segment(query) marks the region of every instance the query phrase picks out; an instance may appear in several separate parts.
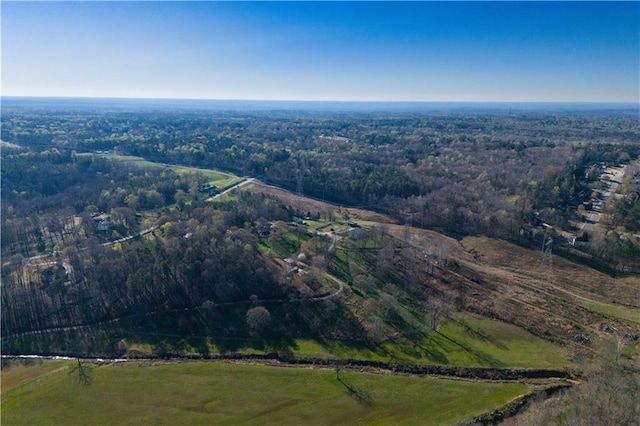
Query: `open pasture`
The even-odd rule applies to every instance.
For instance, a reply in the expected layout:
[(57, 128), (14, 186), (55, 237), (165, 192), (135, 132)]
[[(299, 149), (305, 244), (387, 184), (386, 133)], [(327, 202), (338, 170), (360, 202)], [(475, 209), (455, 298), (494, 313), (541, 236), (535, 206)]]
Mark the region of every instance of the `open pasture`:
[[(494, 409), (527, 392), (527, 386), (520, 383), (490, 383), (403, 376), (380, 375), (341, 371), (339, 379), (333, 369), (307, 369), (205, 362), (196, 362), (153, 365), (143, 364), (91, 365), (91, 384), (82, 384), (77, 381), (73, 361), (68, 361), (68, 368), (20, 387), (16, 387), (3, 393), (2, 424), (247, 424), (452, 424)], [(3, 374), (3, 382), (12, 376), (10, 370)]]
[(207, 180), (207, 184), (214, 185), (221, 187), (227, 187), (239, 183), (243, 179), (232, 174), (223, 172), (217, 170), (192, 167), (147, 161), (141, 157), (113, 154), (91, 154), (100, 157), (124, 162), (137, 167), (158, 168), (168, 168), (179, 174), (202, 174)]

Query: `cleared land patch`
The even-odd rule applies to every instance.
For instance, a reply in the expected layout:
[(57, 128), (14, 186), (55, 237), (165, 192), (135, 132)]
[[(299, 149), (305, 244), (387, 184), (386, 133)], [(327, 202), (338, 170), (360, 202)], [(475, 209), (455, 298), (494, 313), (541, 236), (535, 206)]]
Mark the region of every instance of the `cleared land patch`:
[(241, 182), (243, 179), (232, 174), (210, 169), (204, 169), (163, 163), (159, 163), (148, 161), (141, 157), (113, 154), (78, 154), (81, 155), (93, 155), (97, 157), (105, 158), (124, 162), (133, 166), (149, 168), (168, 168), (179, 174), (201, 174), (207, 178), (209, 185), (215, 185), (221, 187), (227, 187)]
[[(553, 256), (553, 266), (541, 266), (542, 252), (524, 248), (507, 242), (483, 237), (466, 237), (462, 242), (465, 249), (475, 257), (473, 261), (460, 261), (467, 267), (481, 274), (484, 280), (499, 289), (499, 297), (490, 302), (496, 304), (506, 296), (519, 301), (534, 310), (544, 310), (562, 321), (569, 319), (574, 324), (575, 333), (584, 331), (575, 327), (577, 323), (595, 333), (599, 333), (603, 325), (610, 323), (629, 332), (637, 332), (639, 321), (638, 277), (617, 278), (558, 256)], [(552, 327), (547, 326), (548, 333), (555, 334), (561, 322), (556, 322)], [(573, 331), (566, 329), (564, 335), (570, 335)]]
[(584, 265), (570, 261), (559, 256), (553, 256), (552, 267), (550, 271), (548, 266), (543, 267), (543, 255), (541, 250), (533, 250), (521, 247), (505, 241), (484, 237), (467, 237), (462, 240), (462, 244), (467, 251), (475, 255), (478, 263), (506, 271), (517, 273), (527, 277), (532, 281), (536, 280), (551, 283), (583, 299), (598, 300), (604, 303), (610, 303), (623, 302), (628, 305), (635, 306), (640, 306), (640, 294), (638, 290), (639, 281), (637, 277), (618, 279)]

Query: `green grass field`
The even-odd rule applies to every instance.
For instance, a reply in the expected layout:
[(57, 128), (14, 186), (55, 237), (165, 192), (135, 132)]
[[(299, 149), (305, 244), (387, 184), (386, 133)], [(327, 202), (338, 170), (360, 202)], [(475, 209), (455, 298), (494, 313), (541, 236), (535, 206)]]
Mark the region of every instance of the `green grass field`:
[(11, 362), (5, 365), (3, 360), (3, 366), (0, 373), (1, 381), (1, 386), (0, 391), (2, 395), (17, 388), (41, 379), (56, 372), (69, 369), (69, 361), (56, 361), (52, 360), (44, 362), (32, 360), (25, 361), (19, 361)]
[(302, 226), (282, 225), (270, 237), (265, 237), (261, 238), (258, 248), (264, 253), (270, 256), (281, 258), (289, 257), (295, 255), (300, 249), (300, 244), (309, 240), (306, 228)]
[(210, 169), (206, 169), (161, 163), (150, 162), (141, 157), (113, 154), (78, 154), (81, 155), (92, 155), (124, 162), (131, 165), (139, 167), (162, 168), (169, 168), (179, 174), (201, 174), (207, 178), (209, 184), (221, 187), (228, 187), (240, 182), (244, 179), (231, 174)]
[[(572, 365), (562, 347), (535, 336), (516, 326), (499, 321), (467, 316), (459, 322), (450, 322), (443, 325), (437, 332), (432, 330), (409, 337), (401, 337), (376, 345), (357, 344), (335, 340), (325, 340), (295, 339), (293, 347), (270, 346), (268, 341), (247, 339), (236, 351), (243, 353), (260, 353), (285, 352), (300, 358), (317, 358), (330, 359), (335, 358), (369, 360), (393, 363), (401, 362), (430, 365), (511, 368), (552, 368), (561, 369)], [(127, 338), (127, 349), (134, 350), (151, 355), (153, 351), (153, 344), (142, 336)], [(203, 337), (210, 353), (221, 353), (220, 349), (211, 339)], [(183, 351), (197, 353), (198, 349), (192, 346), (184, 346)]]
[[(342, 371), (338, 382), (335, 371), (221, 363), (199, 362), (152, 365), (126, 364), (91, 366), (92, 382), (87, 385), (79, 384), (73, 370), (74, 362), (67, 362), (63, 371), (57, 363), (52, 374), (45, 366), (47, 362), (35, 367), (42, 375), (33, 374), (30, 381), (7, 389), (3, 385), (1, 414), (3, 425), (72, 424), (112, 425), (119, 424), (222, 424), (258, 425), (269, 424), (290, 425), (341, 424), (452, 424), (489, 411), (528, 391), (527, 385), (519, 383), (489, 383), (403, 376), (377, 375)], [(25, 373), (11, 368), (2, 372), (2, 381), (16, 382), (13, 372)]]
[(386, 342), (378, 347), (357, 347), (339, 342), (328, 341), (323, 344), (307, 340), (297, 340), (298, 346), (294, 351), (294, 355), (323, 357), (334, 355), (346, 358), (368, 359), (391, 362), (411, 362), (419, 364), (434, 364), (454, 366), (534, 368), (561, 368), (570, 366), (571, 362), (563, 356), (563, 348), (535, 336), (520, 328), (503, 322), (466, 316), (463, 323), (450, 322), (442, 326), (437, 332), (433, 331), (411, 338), (401, 338)]
[(615, 306), (607, 305), (602, 303), (594, 302), (586, 302), (583, 306), (587, 309), (609, 316), (618, 318), (623, 319), (634, 322), (640, 325), (640, 310), (621, 306)]
[(564, 352), (562, 348), (548, 341), (535, 336), (522, 328), (501, 321), (471, 317), (465, 317), (463, 321), (447, 323), (440, 330), (443, 344), (442, 349), (453, 364), (466, 365), (522, 367), (551, 368), (559, 368), (571, 365), (570, 361), (562, 356)]

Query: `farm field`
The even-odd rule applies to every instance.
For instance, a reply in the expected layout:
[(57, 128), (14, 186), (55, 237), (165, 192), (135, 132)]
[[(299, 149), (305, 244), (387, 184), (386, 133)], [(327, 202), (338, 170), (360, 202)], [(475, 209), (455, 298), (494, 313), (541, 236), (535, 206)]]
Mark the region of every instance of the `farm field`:
[[(5, 425), (34, 424), (330, 424), (452, 424), (492, 410), (527, 392), (529, 387), (521, 383), (489, 383), (403, 376), (393, 376), (341, 371), (339, 381), (334, 370), (287, 368), (270, 366), (199, 362), (151, 365), (145, 364), (90, 365), (92, 381), (85, 386), (76, 380), (77, 374), (73, 369), (75, 362), (68, 360), (62, 370), (60, 361), (45, 361), (30, 367), (12, 367), (2, 372), (3, 391), (2, 420)], [(17, 380), (16, 376), (24, 377), (31, 368), (34, 372), (28, 382)], [(5, 381), (14, 385), (5, 388)]]

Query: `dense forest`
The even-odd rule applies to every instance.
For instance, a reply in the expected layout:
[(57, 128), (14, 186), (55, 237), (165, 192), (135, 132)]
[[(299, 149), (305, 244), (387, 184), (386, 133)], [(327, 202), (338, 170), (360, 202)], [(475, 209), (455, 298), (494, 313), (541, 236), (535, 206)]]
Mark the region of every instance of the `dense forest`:
[[(299, 111), (245, 112), (194, 110), (146, 110), (126, 111), (115, 109), (39, 109), (5, 106), (3, 110), (2, 140), (40, 150), (61, 150), (75, 153), (102, 151), (138, 156), (152, 161), (226, 170), (248, 176), (292, 190), (302, 189), (305, 195), (346, 206), (363, 207), (391, 214), (400, 220), (461, 235), (476, 234), (515, 238), (522, 227), (528, 225), (534, 212), (546, 222), (564, 228), (577, 218), (576, 207), (587, 200), (591, 193), (585, 170), (595, 162), (621, 164), (638, 157), (640, 151), (638, 117), (631, 114), (555, 114), (536, 112), (513, 114), (336, 113)], [(616, 209), (620, 224), (632, 229), (637, 205), (632, 199)], [(50, 179), (41, 192), (56, 191)], [(162, 195), (169, 204), (173, 195), (168, 188)]]

